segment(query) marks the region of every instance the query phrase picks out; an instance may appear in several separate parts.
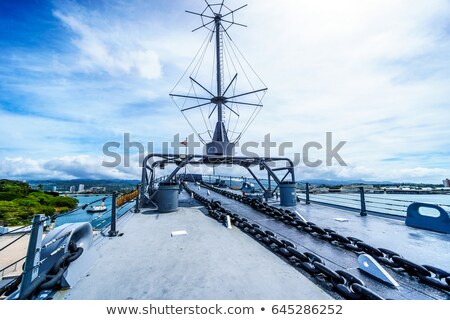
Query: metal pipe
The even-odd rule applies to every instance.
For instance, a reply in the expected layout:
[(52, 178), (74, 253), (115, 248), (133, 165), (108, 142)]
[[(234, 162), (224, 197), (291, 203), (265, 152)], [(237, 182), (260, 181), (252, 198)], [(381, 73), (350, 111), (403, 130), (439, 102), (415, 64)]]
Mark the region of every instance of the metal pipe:
[(184, 159), (183, 160), (177, 168), (167, 177), (165, 181), (166, 183), (170, 182), (171, 179), (176, 175), (179, 170), (189, 163), (193, 156), (189, 155)]
[[(218, 122), (221, 123), (223, 122), (222, 115), (222, 103), (220, 100), (220, 98), (222, 94), (222, 87), (221, 89), (222, 84), (221, 65), (221, 54), (222, 44), (220, 35), (221, 19), (220, 15), (216, 15), (215, 20), (216, 42), (216, 60), (217, 68), (217, 96), (219, 99), (218, 103), (217, 101), (218, 118)], [(221, 141), (224, 141), (222, 135), (221, 137)]]
[(360, 213), (361, 216), (367, 216), (365, 200), (364, 189), (364, 187), (359, 187), (360, 195), (361, 210)]
[(310, 203), (310, 196), (309, 183), (306, 183), (306, 188), (305, 192), (306, 198), (306, 205), (309, 205)]
[(134, 213), (138, 213), (140, 212), (139, 205), (139, 191), (140, 187), (139, 183), (136, 187), (138, 191), (138, 192), (136, 196), (136, 200)]
[(114, 237), (118, 235), (118, 231), (116, 229), (117, 216), (116, 213), (116, 198), (117, 194), (116, 191), (114, 191), (112, 196), (112, 200), (111, 219), (111, 225), (109, 233), (108, 233), (110, 237)]
[[(225, 156), (203, 155), (195, 154), (190, 156), (194, 158), (198, 158), (202, 159), (202, 162), (206, 162), (203, 160), (235, 160), (237, 165), (239, 164), (238, 162), (245, 160), (249, 160), (258, 161), (263, 160), (268, 162), (275, 161), (285, 161), (289, 163), (289, 165), (286, 169), (292, 170), (294, 167), (293, 161), (291, 159), (283, 157), (269, 158), (250, 157), (236, 156)], [(159, 157), (164, 159), (169, 162), (175, 159), (180, 158), (181, 154), (158, 154), (149, 154), (144, 158), (143, 162), (143, 166), (145, 167), (149, 159), (155, 157)]]
[(263, 190), (264, 191), (268, 190), (262, 185), (262, 183), (260, 181), (250, 169), (250, 168), (247, 167), (246, 169), (249, 171), (252, 176), (257, 182)]
[(291, 168), (275, 168), (271, 170), (275, 172), (276, 171), (288, 170)]
[[(250, 165), (256, 165), (262, 162), (269, 161), (267, 162), (284, 161), (288, 163), (285, 169), (288, 171), (286, 175), (290, 172), (293, 183), (295, 181), (294, 174), (294, 166), (292, 160), (284, 157), (276, 158), (268, 158), (233, 156), (218, 156), (193, 154), (189, 156), (189, 160), (188, 163), (195, 164), (209, 164), (214, 163), (218, 164), (223, 163), (228, 163), (242, 166), (247, 168)], [(140, 191), (140, 195), (141, 207), (143, 207), (146, 201), (151, 201), (156, 194), (157, 193), (150, 194), (148, 199), (146, 199), (145, 195), (147, 188), (151, 189), (155, 181), (155, 171), (156, 167), (161, 161), (167, 163), (176, 163), (174, 162), (183, 158), (178, 154), (163, 154), (151, 153), (145, 157), (142, 163), (142, 183)], [(279, 180), (271, 168), (265, 165), (266, 169), (275, 181)], [(169, 181), (180, 170), (179, 166), (169, 177), (166, 181)], [(260, 183), (259, 179), (256, 178), (261, 187), (265, 190), (267, 189)], [(148, 164), (152, 158), (152, 163), (150, 168)], [(154, 158), (161, 158), (162, 160), (155, 161)], [(149, 170), (150, 177), (147, 176), (147, 170)], [(188, 159), (183, 159), (182, 162), (186, 161)], [(151, 193), (152, 189), (148, 191)], [(253, 177), (255, 177), (251, 171)]]
[(290, 172), (288, 171), (280, 181), (272, 192), (272, 194), (276, 192), (280, 185), (280, 183), (284, 181), (284, 180)]

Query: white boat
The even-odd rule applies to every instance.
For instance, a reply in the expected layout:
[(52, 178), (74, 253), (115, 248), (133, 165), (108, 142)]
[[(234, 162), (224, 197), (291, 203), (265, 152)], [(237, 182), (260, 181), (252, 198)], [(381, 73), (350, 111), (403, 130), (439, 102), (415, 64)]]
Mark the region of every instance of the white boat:
[(104, 202), (103, 201), (100, 205), (96, 206), (90, 206), (86, 211), (86, 212), (91, 213), (96, 213), (103, 212), (107, 210), (107, 208), (104, 204)]

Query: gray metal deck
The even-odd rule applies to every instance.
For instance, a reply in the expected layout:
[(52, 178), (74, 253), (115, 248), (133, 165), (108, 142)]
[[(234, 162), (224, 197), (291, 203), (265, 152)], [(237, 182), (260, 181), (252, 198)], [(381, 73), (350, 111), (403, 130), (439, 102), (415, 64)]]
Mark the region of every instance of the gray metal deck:
[[(185, 193), (180, 202), (181, 207), (176, 213), (160, 214), (148, 210), (142, 213), (134, 215), (117, 228), (125, 234), (121, 237), (107, 239), (96, 243), (100, 257), (88, 274), (74, 288), (57, 294), (54, 299), (285, 299), (331, 299), (329, 295), (299, 272), (236, 228), (229, 230), (204, 214), (195, 200), (188, 198)], [(171, 231), (186, 230), (189, 235), (171, 237)]]
[[(397, 252), (406, 258), (420, 264), (432, 265), (450, 271), (450, 235), (413, 228), (406, 226), (403, 221), (375, 216), (361, 217), (358, 213), (316, 204), (306, 205), (300, 204), (295, 207), (283, 207), (292, 211), (296, 210), (307, 220), (315, 223), (322, 228), (331, 228), (343, 235), (356, 237), (375, 247), (383, 247)], [(224, 207), (239, 215), (259, 224), (263, 229), (270, 230), (283, 238), (295, 243), (300, 251), (310, 251), (322, 257), (331, 268), (349, 271), (364, 280), (369, 288), (389, 299), (450, 299), (447, 293), (422, 284), (405, 273), (399, 273), (387, 268), (388, 272), (402, 285), (397, 289), (393, 289), (367, 276), (357, 269), (357, 255), (349, 251), (312, 236), (282, 222), (273, 219), (239, 202), (213, 192), (208, 195), (206, 188), (191, 187), (194, 191), (211, 200), (219, 200)], [(339, 222), (334, 218), (346, 218), (348, 222)], [(274, 201), (271, 205), (277, 205)]]

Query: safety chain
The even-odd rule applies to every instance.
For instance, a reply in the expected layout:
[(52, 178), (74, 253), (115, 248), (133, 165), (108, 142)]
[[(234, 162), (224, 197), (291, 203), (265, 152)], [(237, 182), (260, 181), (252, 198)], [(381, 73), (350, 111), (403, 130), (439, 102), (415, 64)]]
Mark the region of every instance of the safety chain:
[(369, 254), (382, 264), (389, 267), (398, 272), (405, 272), (414, 278), (428, 285), (446, 292), (450, 293), (450, 273), (435, 267), (427, 265), (419, 265), (409, 260), (404, 258), (399, 254), (393, 251), (383, 248), (376, 248), (355, 237), (346, 237), (329, 228), (322, 228), (311, 222), (306, 222), (301, 219), (293, 212), (272, 206), (256, 199), (250, 199), (241, 195), (206, 184), (202, 183), (203, 186), (210, 190), (232, 199), (243, 203), (250, 206), (254, 209), (294, 227), (311, 235), (331, 243), (332, 244), (354, 252), (358, 254), (365, 253)]
[(248, 220), (222, 207), (220, 201), (211, 201), (200, 195), (194, 192), (186, 185), (184, 185), (185, 190), (192, 194), (195, 199), (205, 205), (208, 210), (208, 214), (213, 218), (222, 223), (226, 222), (228, 215), (235, 226), (266, 246), (270, 250), (274, 253), (283, 257), (293, 266), (305, 271), (319, 280), (326, 283), (330, 286), (345, 299), (356, 300), (385, 300), (381, 296), (366, 287), (363, 281), (355, 276), (345, 271), (341, 270), (335, 271), (326, 266), (324, 261), (316, 255), (310, 252), (299, 252), (294, 244), (286, 240), (279, 240), (275, 234), (269, 230), (263, 230), (260, 225), (255, 223), (251, 224)]
[[(27, 288), (20, 292), (18, 299), (21, 300), (32, 299), (36, 297), (40, 291), (60, 287), (62, 277), (69, 265), (71, 263), (80, 257), (83, 252), (83, 247), (77, 247), (75, 242), (71, 241), (68, 246), (68, 251), (60, 257), (46, 274), (42, 274), (35, 278)], [(8, 296), (17, 290), (19, 286), (24, 273), (32, 271), (30, 270), (26, 270), (17, 278), (9, 284), (0, 290), (0, 295)], [(39, 262), (40, 266), (45, 259)], [(60, 238), (67, 236), (65, 235)]]

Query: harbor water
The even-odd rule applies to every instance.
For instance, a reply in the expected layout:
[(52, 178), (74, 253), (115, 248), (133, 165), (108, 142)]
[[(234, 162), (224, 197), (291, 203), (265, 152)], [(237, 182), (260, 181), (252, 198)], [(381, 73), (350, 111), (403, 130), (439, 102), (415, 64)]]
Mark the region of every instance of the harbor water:
[[(89, 209), (90, 205), (89, 205), (84, 209), (80, 208), (71, 213), (61, 216), (56, 219), (55, 226), (59, 226), (66, 223), (83, 222), (90, 222), (94, 229), (101, 229), (105, 226), (108, 225), (111, 220), (111, 215), (112, 199), (111, 195), (79, 195), (75, 198), (78, 199), (78, 206), (80, 207), (84, 205), (93, 203), (92, 205), (96, 206), (100, 205), (103, 198), (105, 207), (106, 206), (107, 210), (103, 212), (93, 213), (89, 213), (85, 210)], [(135, 205), (135, 202), (134, 201), (125, 204), (116, 210), (118, 218)]]

